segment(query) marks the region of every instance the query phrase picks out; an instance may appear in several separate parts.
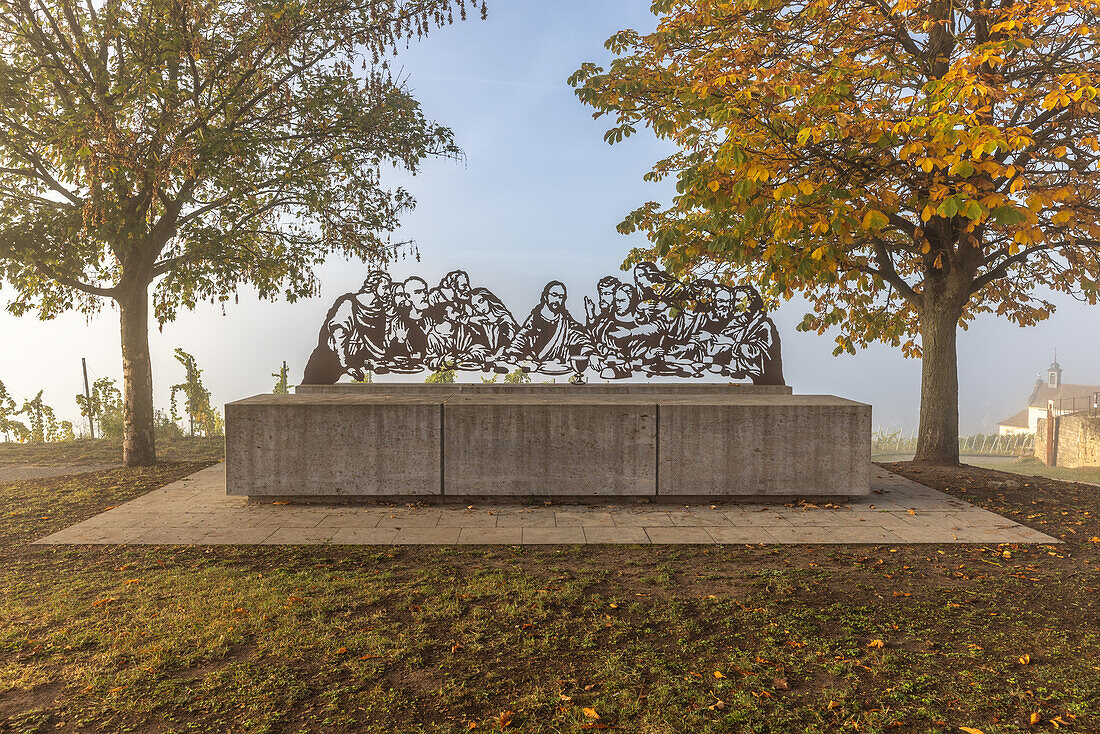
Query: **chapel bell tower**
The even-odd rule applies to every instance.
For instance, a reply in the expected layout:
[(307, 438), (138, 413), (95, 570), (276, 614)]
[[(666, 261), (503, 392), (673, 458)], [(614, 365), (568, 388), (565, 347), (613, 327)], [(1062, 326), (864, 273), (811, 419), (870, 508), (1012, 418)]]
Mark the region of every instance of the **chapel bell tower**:
[(1054, 360), (1048, 369), (1048, 377), (1047, 384), (1049, 388), (1056, 389), (1060, 387), (1062, 383), (1061, 377), (1062, 373), (1062, 369), (1057, 361), (1057, 354), (1055, 350), (1055, 355)]

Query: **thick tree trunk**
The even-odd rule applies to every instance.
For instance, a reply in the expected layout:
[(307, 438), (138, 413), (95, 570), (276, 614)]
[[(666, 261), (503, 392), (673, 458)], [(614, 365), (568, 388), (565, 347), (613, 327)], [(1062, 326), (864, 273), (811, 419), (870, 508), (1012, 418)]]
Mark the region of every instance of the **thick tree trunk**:
[(134, 286), (131, 293), (119, 300), (121, 316), (121, 343), (123, 366), (124, 399), (123, 416), (123, 458), (126, 466), (147, 466), (156, 463), (154, 428), (153, 390), (148, 331), (149, 299), (147, 286)]
[(960, 312), (952, 305), (941, 301), (929, 303), (921, 318), (922, 368), (920, 419), (915, 460), (929, 463), (957, 465), (959, 461), (958, 438), (959, 434), (958, 383), (956, 340)]

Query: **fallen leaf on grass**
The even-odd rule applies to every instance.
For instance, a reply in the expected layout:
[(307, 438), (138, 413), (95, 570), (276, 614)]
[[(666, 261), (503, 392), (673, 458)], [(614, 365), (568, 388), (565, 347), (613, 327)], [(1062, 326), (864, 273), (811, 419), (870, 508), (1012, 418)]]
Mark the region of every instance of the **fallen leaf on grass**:
[(834, 700), (830, 700), (827, 705), (827, 710), (833, 710), (841, 706), (840, 702)]
[(559, 697), (561, 701), (565, 702), (569, 702), (573, 700), (571, 696), (568, 696), (564, 694), (559, 694)]
[(1039, 723), (1042, 719), (1041, 715), (1037, 712), (1033, 712), (1030, 716), (1030, 724), (1034, 725)]
[(877, 649), (882, 649), (885, 645), (884, 641), (880, 639), (873, 639), (867, 646), (868, 648)]
[(713, 674), (716, 679), (723, 679), (727, 677), (719, 671), (715, 670)]
[(499, 726), (502, 730), (511, 724), (514, 713), (513, 711), (508, 710), (500, 713), (497, 720)]
[(341, 647), (336, 650), (336, 654), (344, 654), (348, 651), (346, 647)]
[(982, 730), (970, 727), (960, 726), (959, 729), (969, 734), (985, 734)]
[(582, 712), (586, 717), (594, 719), (599, 719), (600, 717), (598, 714), (593, 708), (586, 707), (582, 709)]
[(1025, 665), (1030, 663), (1030, 655), (1025, 653), (1024, 655), (1020, 656), (1018, 660), (1020, 664)]
[(590, 691), (594, 688), (596, 684), (592, 683), (594, 684), (588, 684), (584, 686), (584, 690), (586, 691)]
[(277, 505), (286, 505), (290, 504), (290, 502), (286, 500), (276, 500), (278, 501), (274, 501), (270, 504)]
[(101, 605), (108, 604), (116, 600), (113, 598), (104, 598), (92, 603), (91, 607), (96, 607)]
[(707, 707), (710, 710), (721, 710), (725, 708), (725, 703), (719, 698), (715, 703)]

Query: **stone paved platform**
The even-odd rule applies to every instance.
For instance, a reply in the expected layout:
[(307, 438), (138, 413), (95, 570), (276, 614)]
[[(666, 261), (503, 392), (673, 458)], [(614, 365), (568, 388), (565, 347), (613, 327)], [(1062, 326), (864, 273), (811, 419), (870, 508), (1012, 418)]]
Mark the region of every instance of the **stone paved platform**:
[(873, 466), (871, 496), (847, 502), (790, 505), (744, 504), (733, 502), (684, 505), (621, 503), (579, 504), (524, 504), (481, 501), (473, 505), (300, 505), (281, 503), (249, 504), (245, 498), (226, 496), (224, 464), (218, 464), (36, 542), (43, 544), (556, 544), (594, 543), (662, 544), (887, 543), (1054, 543), (1058, 540), (997, 515)]

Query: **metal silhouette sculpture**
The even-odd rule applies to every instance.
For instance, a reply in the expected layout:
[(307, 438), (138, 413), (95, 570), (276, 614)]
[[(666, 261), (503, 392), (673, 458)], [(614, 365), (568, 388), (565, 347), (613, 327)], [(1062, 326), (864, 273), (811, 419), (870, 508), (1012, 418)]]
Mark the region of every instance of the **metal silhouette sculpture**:
[(634, 267), (632, 283), (608, 275), (597, 283), (597, 301), (584, 297), (585, 323), (576, 320), (567, 308), (568, 290), (561, 281), (551, 281), (543, 288), (539, 301), (520, 323), (497, 296), (485, 287), (471, 288), (468, 274), (460, 269), (447, 274), (434, 288), (415, 275), (397, 284), (385, 271), (371, 271), (359, 291), (341, 296), (330, 308), (304, 373), (303, 384), (333, 384), (346, 374), (359, 381), (368, 374), (413, 373), (425, 370), (480, 370), (504, 374), (517, 368), (549, 375), (572, 374), (570, 382), (583, 382), (589, 370), (606, 379), (622, 379), (634, 375), (700, 377), (710, 374), (771, 385), (784, 385), (780, 338), (758, 292), (751, 285), (726, 286), (705, 278), (682, 283), (648, 261)]

